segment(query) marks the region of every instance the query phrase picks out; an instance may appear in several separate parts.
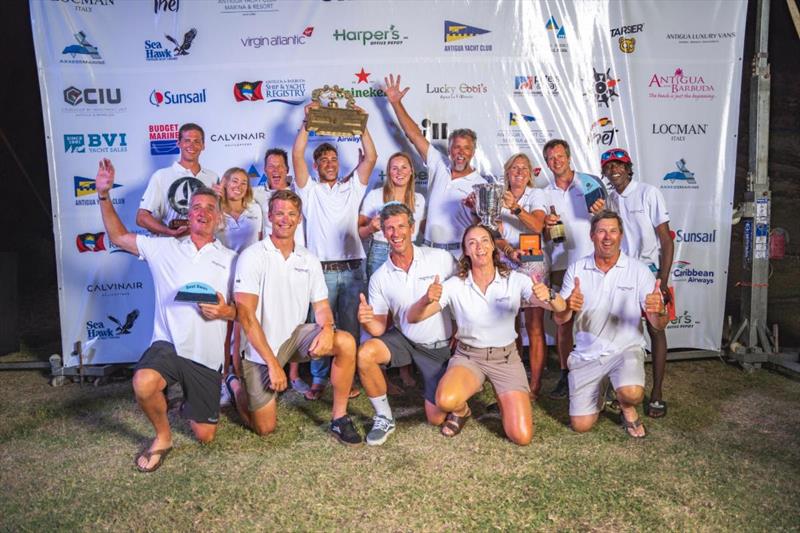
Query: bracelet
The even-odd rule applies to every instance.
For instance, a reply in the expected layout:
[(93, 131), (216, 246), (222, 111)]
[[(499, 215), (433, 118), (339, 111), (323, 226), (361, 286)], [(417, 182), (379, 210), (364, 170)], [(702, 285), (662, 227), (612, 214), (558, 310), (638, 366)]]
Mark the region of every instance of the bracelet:
[(100, 196), (98, 195), (99, 202), (100, 201), (107, 201), (109, 200), (109, 196)]

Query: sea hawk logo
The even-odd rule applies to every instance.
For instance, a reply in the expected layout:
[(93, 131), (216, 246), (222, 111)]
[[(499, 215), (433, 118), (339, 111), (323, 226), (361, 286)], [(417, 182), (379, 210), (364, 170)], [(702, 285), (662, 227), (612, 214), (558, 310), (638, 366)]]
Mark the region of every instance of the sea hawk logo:
[(175, 45), (174, 51), (177, 56), (185, 55), (189, 54), (188, 50), (190, 49), (191, 45), (197, 34), (197, 30), (195, 28), (191, 28), (189, 31), (184, 34), (183, 41), (181, 44), (178, 44), (177, 40), (169, 35), (165, 34), (166, 39)]
[(118, 326), (117, 327), (114, 333), (121, 335), (129, 334), (135, 322), (138, 318), (140, 313), (138, 309), (135, 309), (130, 312), (127, 315), (124, 323), (121, 323), (115, 316), (108, 315), (108, 319)]

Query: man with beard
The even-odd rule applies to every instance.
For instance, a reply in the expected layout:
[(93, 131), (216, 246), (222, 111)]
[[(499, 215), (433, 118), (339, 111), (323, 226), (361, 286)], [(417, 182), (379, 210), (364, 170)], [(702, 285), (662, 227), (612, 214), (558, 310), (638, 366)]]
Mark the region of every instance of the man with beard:
[[(406, 318), (408, 310), (428, 289), (429, 285), (436, 279), (444, 280), (454, 274), (456, 265), (452, 255), (443, 250), (415, 246), (412, 242), (415, 221), (412, 211), (405, 205), (398, 202), (390, 202), (380, 212), (381, 228), (390, 246), (389, 258), (373, 275), (369, 284), (369, 304), (362, 294), (358, 317), (361, 324), (373, 338), (362, 344), (358, 352), (358, 368), (361, 382), (376, 412), (371, 430), (366, 439), (368, 445), (381, 445), (395, 429), (395, 422), (387, 397), (387, 384), (380, 365), (400, 367), (414, 362), (421, 371), (424, 382), (425, 411), (428, 422), (438, 426), (444, 422), (446, 413), (436, 407), (436, 389), (450, 357), (450, 338), (452, 334), (452, 324), (449, 313), (441, 313), (415, 324), (409, 323)], [(387, 331), (390, 312), (395, 326)]]
[(180, 237), (189, 234), (189, 228), (185, 221), (188, 210), (189, 199), (193, 191), (201, 186), (210, 187), (219, 193), (219, 177), (213, 172), (200, 166), (200, 156), (204, 148), (204, 130), (198, 125), (191, 122), (181, 125), (177, 144), (180, 151), (180, 159), (168, 167), (162, 168), (153, 173), (143, 194), (136, 217), (136, 224), (154, 235)]
[(577, 344), (567, 360), (569, 371), (569, 410), (572, 429), (577, 432), (588, 432), (596, 421), (606, 397), (600, 386), (605, 377), (609, 378), (621, 407), (620, 419), (623, 428), (631, 438), (642, 438), (647, 435), (635, 408), (642, 402), (644, 395), (644, 348), (645, 344), (641, 322), (643, 312), (652, 328), (663, 331), (668, 321), (660, 287), (661, 283), (644, 263), (621, 252), (623, 227), (620, 215), (604, 209), (592, 217), (589, 234), (595, 251), (568, 266), (560, 294), (567, 299), (567, 308), (553, 315), (557, 324), (562, 324), (574, 319)]
[(465, 202), (467, 198), (473, 191), (473, 186), (487, 182), (471, 165), (476, 149), (477, 136), (472, 129), (456, 129), (449, 135), (448, 142), (449, 165), (437, 149), (433, 148), (420, 129), (404, 107), (402, 100), (411, 87), (401, 89), (400, 76), (389, 75), (384, 81), (387, 98), (393, 109), (402, 130), (414, 146), (429, 170), (427, 213), (424, 238), (424, 245), (449, 251), (457, 258), (460, 254), (461, 245), (460, 241), (465, 229), (476, 221), (474, 213)]
[[(666, 304), (672, 299), (668, 286), (669, 276), (673, 262), (674, 246), (670, 233), (669, 222), (669, 215), (663, 195), (657, 187), (638, 181), (633, 181), (632, 162), (628, 153), (624, 149), (616, 148), (604, 152), (601, 157), (602, 171), (613, 187), (608, 200), (608, 208), (619, 214), (623, 221), (625, 229), (621, 249), (630, 257), (638, 259), (646, 264), (660, 281), (660, 288)], [(665, 331), (653, 328), (648, 321), (646, 325), (651, 341), (653, 384), (650, 399), (645, 410), (646, 414), (653, 418), (664, 417), (667, 412), (667, 405), (662, 396), (662, 388), (665, 371), (667, 354), (667, 341)]]
[[(360, 330), (357, 316), (360, 294), (365, 291), (365, 269), (363, 264), (365, 255), (358, 231), (359, 208), (368, 186), (370, 176), (377, 161), (377, 155), (373, 141), (367, 127), (361, 137), (362, 152), (354, 174), (344, 179), (339, 178), (339, 162), (337, 148), (326, 142), (319, 145), (313, 152), (313, 167), (318, 173), (319, 181), (311, 180), (305, 156), (309, 135), (305, 119), (295, 139), (292, 154), (296, 191), (303, 201), (303, 214), (306, 221), (306, 240), (309, 251), (321, 261), (328, 292), (328, 300), (338, 326), (352, 335), (354, 339), (360, 339)], [(309, 400), (318, 400), (325, 388), (329, 371), (329, 359), (323, 358), (312, 361), (311, 370), (313, 380), (311, 388), (304, 396)], [(313, 107), (319, 107), (319, 103), (313, 102), (305, 107), (305, 115)], [(351, 394), (357, 395), (359, 391), (355, 390)]]
[[(225, 295), (229, 295), (235, 254), (213, 237), (223, 217), (218, 198), (213, 191), (205, 187), (196, 189), (189, 200), (188, 238), (182, 239), (149, 237), (128, 232), (115, 210), (110, 195), (114, 181), (114, 168), (108, 158), (100, 161), (96, 182), (96, 188), (103, 221), (111, 242), (120, 248), (147, 261), (153, 278), (156, 304), (152, 342), (137, 365), (133, 379), (133, 386), (137, 401), (156, 431), (156, 436), (147, 450), (136, 457), (136, 466), (140, 472), (152, 472), (159, 468), (172, 447), (172, 439), (167, 412), (167, 401), (163, 392), (169, 384), (181, 383), (185, 399), (180, 413), (190, 421), (192, 432), (200, 442), (209, 443), (215, 436), (219, 414), (221, 372), (223, 364), (227, 321), (236, 319), (236, 306), (226, 304)], [(179, 299), (185, 286), (204, 283), (216, 292), (217, 302), (195, 304)]]

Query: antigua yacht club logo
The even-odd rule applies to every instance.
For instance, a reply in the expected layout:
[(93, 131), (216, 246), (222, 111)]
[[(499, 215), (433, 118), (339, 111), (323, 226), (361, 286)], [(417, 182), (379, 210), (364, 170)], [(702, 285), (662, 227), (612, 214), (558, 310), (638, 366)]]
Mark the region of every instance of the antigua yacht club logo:
[[(490, 30), (454, 21), (444, 20), (444, 51), (449, 52), (492, 52), (492, 44), (486, 42), (487, 38), (483, 36), (490, 33)], [(475, 38), (478, 42), (472, 43), (448, 44), (458, 41), (472, 39)]]
[(60, 63), (87, 64), (104, 64), (105, 62), (99, 52), (98, 47), (89, 42), (89, 39), (84, 31), (79, 31), (73, 35), (77, 44), (70, 44), (63, 49)]
[[(74, 184), (75, 206), (92, 206), (97, 205), (96, 190), (96, 184), (95, 179), (78, 176), (73, 176)], [(125, 201), (124, 197), (112, 197), (112, 203), (115, 205), (124, 205)], [(123, 186), (118, 183), (114, 183), (113, 190)]]

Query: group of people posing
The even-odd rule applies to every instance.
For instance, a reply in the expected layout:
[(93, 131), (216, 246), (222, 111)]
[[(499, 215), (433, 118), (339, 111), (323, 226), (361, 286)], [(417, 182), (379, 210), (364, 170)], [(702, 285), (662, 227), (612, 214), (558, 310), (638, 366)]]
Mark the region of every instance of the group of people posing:
[[(229, 168), (221, 178), (199, 164), (205, 135), (198, 124), (184, 124), (179, 131), (180, 160), (152, 174), (135, 219), (151, 236), (129, 233), (110, 200), (115, 174), (111, 160), (101, 159), (95, 186), (105, 228), (113, 244), (146, 260), (153, 276), (156, 303), (152, 343), (137, 365), (132, 384), (138, 402), (156, 431), (155, 439), (135, 460), (140, 472), (156, 471), (172, 448), (166, 394), (167, 387), (179, 382), (184, 395), (180, 410), (200, 442), (213, 440), (220, 412), (221, 389), (227, 392), (243, 423), (262, 436), (276, 430), (278, 393), (292, 386), (310, 400), (318, 399), (331, 379), (333, 399), (330, 433), (343, 444), (360, 445), (364, 440), (347, 413), (348, 400), (360, 392), (354, 385), (355, 372), (376, 413), (365, 439), (371, 446), (384, 443), (397, 426), (387, 395), (386, 368), (401, 368), (405, 382), (411, 382), (413, 364), (422, 377), (426, 419), (448, 437), (457, 436), (472, 415), (467, 401), (489, 381), (493, 387), (506, 436), (516, 444), (527, 445), (533, 437), (532, 402), (539, 396), (546, 351), (543, 320), (546, 310), (554, 313), (561, 376), (551, 398), (569, 398), (570, 427), (579, 432), (590, 430), (604, 404), (609, 383), (615, 392), (623, 428), (635, 439), (646, 436), (636, 408), (645, 397), (643, 318), (652, 341), (654, 385), (645, 412), (654, 417), (667, 414), (661, 391), (666, 357), (668, 282), (673, 253), (668, 214), (659, 189), (633, 180), (632, 163), (625, 149), (613, 149), (602, 154), (601, 167), (612, 189), (587, 202), (582, 183), (598, 179), (571, 169), (569, 143), (555, 138), (542, 148), (551, 175), (545, 188), (535, 188), (531, 158), (519, 152), (506, 161), (504, 207), (494, 229), (478, 223), (472, 186), (487, 182), (471, 165), (478, 140), (472, 129), (457, 129), (449, 135), (447, 158), (431, 145), (404, 107), (400, 77), (388, 76), (384, 91), (403, 131), (429, 169), (427, 199), (415, 191), (413, 158), (402, 151), (389, 156), (383, 187), (366, 192), (378, 156), (368, 129), (362, 135), (357, 168), (342, 178), (336, 146), (324, 142), (315, 148), (310, 169), (305, 157), (309, 136), (304, 119), (291, 150), (293, 181), (289, 177), (289, 153), (276, 147), (265, 152), (266, 186), (253, 188), (243, 168)], [(216, 293), (216, 302), (187, 302), (183, 288), (204, 283)], [(521, 250), (520, 241), (529, 234), (541, 236), (545, 260), (528, 264), (530, 250)], [(529, 340), (530, 379), (521, 361), (520, 314)], [(310, 362), (311, 386), (300, 377), (297, 364)]]

